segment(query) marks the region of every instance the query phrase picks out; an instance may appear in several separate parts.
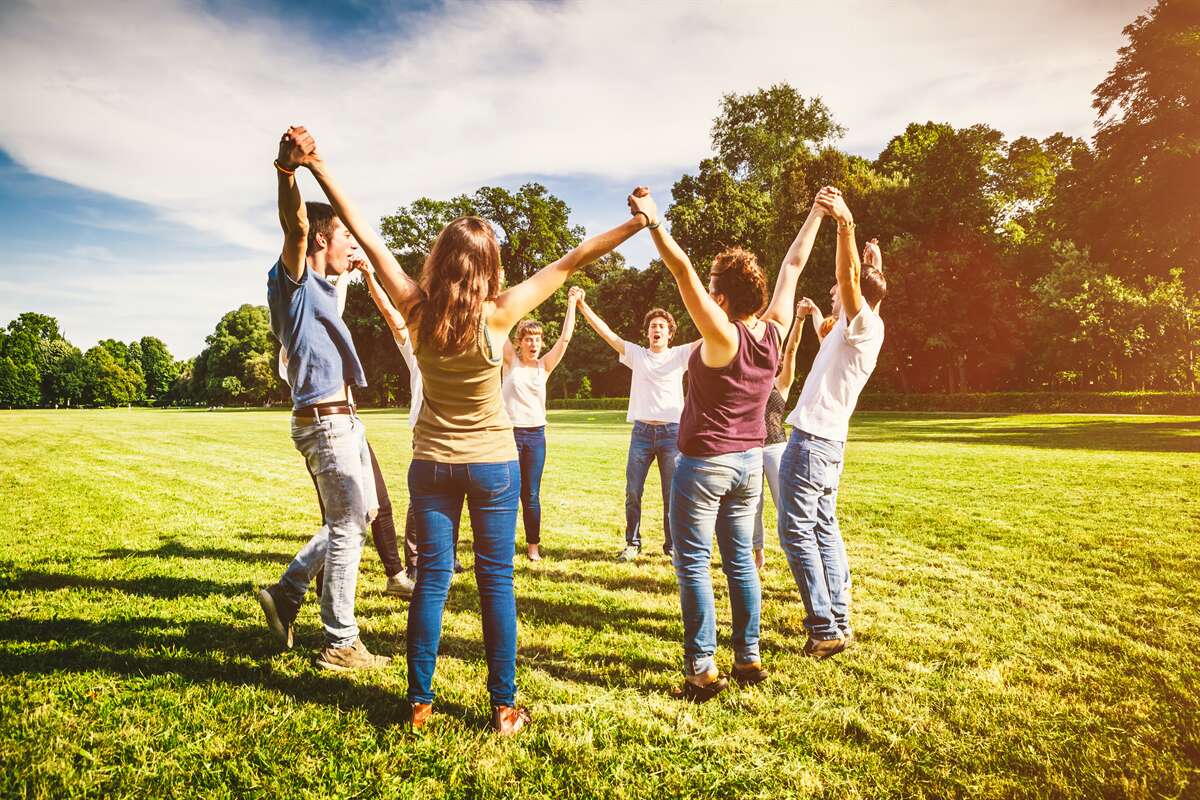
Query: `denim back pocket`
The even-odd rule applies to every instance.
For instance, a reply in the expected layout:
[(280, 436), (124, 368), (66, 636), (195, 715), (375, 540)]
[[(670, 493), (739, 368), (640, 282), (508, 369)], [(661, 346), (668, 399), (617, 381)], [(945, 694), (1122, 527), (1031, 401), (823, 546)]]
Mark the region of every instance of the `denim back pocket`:
[(515, 496), (520, 484), (520, 478), (518, 461), (507, 462), (466, 464), (472, 494), (477, 496), (481, 495), (493, 501), (500, 500), (510, 493)]

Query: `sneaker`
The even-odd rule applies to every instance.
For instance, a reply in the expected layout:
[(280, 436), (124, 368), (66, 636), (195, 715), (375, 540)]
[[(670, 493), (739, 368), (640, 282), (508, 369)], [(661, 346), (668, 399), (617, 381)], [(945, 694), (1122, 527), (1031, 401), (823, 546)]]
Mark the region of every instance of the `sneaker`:
[(410, 576), (407, 572), (403, 571), (388, 577), (385, 589), (385, 594), (411, 600), (415, 587), (415, 578)]
[(364, 669), (374, 669), (386, 667), (392, 661), (390, 657), (375, 655), (370, 653), (360, 639), (356, 638), (351, 646), (339, 648), (333, 648), (327, 645), (321, 650), (316, 662), (321, 667), (336, 671), (350, 671)]
[(531, 715), (526, 708), (520, 707), (498, 706), (493, 709), (492, 726), (498, 735), (505, 736), (510, 736), (517, 733), (531, 722)]
[(460, 561), (456, 555), (454, 560), (453, 571), (455, 574), (464, 573), (467, 569)]
[(625, 547), (617, 557), (617, 562), (631, 562), (636, 560), (640, 554), (640, 548), (631, 545)]
[(741, 685), (746, 686), (754, 685), (765, 681), (770, 674), (761, 665), (758, 661), (745, 664), (735, 664), (731, 672), (732, 679)]
[(841, 653), (846, 648), (846, 640), (840, 636), (829, 639), (817, 640), (810, 637), (805, 644), (803, 652), (805, 656), (811, 657), (817, 660), (823, 660)]
[(291, 600), (285, 595), (280, 585), (276, 584), (259, 590), (257, 597), (265, 615), (268, 627), (273, 635), (288, 649), (292, 648), (294, 639), (293, 630), (293, 624), (299, 609), (299, 603)]

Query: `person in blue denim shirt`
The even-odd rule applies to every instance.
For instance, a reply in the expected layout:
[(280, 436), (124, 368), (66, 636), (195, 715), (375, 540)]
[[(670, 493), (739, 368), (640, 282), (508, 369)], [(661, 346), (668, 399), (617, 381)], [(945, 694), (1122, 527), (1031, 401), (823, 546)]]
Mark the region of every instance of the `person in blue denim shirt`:
[(341, 318), (336, 289), (325, 277), (346, 273), (358, 245), (328, 204), (303, 202), (293, 173), (303, 162), (308, 135), (304, 128), (292, 127), (281, 138), (275, 163), (280, 221), (285, 234), (281, 256), (268, 274), (267, 295), (273, 333), (283, 346), (292, 398), (292, 439), (314, 477), (323, 508), (323, 525), (298, 553), (278, 582), (257, 592), (270, 631), (289, 648), (293, 643), (293, 624), (311, 581), (322, 568), (325, 574), (321, 605), (324, 645), (317, 658), (318, 665), (335, 671), (385, 667), (390, 659), (370, 653), (360, 639), (354, 612), (358, 566), (367, 529), (377, 514), (379, 504), (365, 428), (353, 405), (352, 388), (367, 385), (350, 333)]
[(663, 553), (669, 557), (673, 549), (669, 515), (669, 494), (678, 454), (677, 441), (679, 420), (684, 404), (682, 381), (692, 351), (699, 341), (673, 347), (668, 346), (676, 331), (675, 319), (666, 309), (655, 308), (646, 313), (643, 324), (649, 346), (643, 347), (620, 337), (581, 299), (578, 306), (585, 319), (597, 334), (619, 354), (620, 362), (631, 369), (632, 375), (627, 420), (633, 424), (627, 458), (625, 504), (626, 518), (625, 545), (617, 560), (624, 562), (634, 561), (641, 552), (642, 495), (651, 463), (657, 461), (663, 501)]
[(873, 371), (884, 340), (884, 324), (877, 311), (887, 291), (879, 248), (874, 240), (865, 247), (861, 263), (857, 254), (853, 216), (837, 188), (825, 187), (817, 200), (838, 223), (836, 262), (837, 283), (831, 291), (833, 306), (829, 324), (795, 407), (787, 421), (794, 428), (780, 463), (778, 536), (806, 609), (804, 624), (808, 637), (803, 653), (820, 660), (843, 652), (853, 639), (850, 617), (850, 568), (835, 509), (849, 422), (859, 395)]

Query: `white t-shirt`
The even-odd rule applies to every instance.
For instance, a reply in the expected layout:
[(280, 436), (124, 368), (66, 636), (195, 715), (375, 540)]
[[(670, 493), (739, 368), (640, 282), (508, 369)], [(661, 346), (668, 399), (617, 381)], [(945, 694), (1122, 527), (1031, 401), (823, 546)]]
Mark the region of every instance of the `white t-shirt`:
[(813, 436), (844, 442), (847, 438), (849, 421), (861, 392), (876, 365), (884, 338), (884, 322), (874, 311), (864, 304), (855, 318), (848, 323), (843, 313), (823, 341), (805, 382), (796, 407), (786, 420), (789, 424)]
[(687, 364), (693, 348), (692, 344), (671, 347), (659, 353), (655, 353), (639, 345), (625, 340), (624, 352), (619, 361), (631, 369), (632, 375), (627, 421), (657, 421), (669, 423), (678, 423), (683, 409), (684, 401), (682, 378), (687, 369)]
[(546, 425), (546, 386), (548, 375), (544, 367), (544, 359), (539, 359), (534, 366), (523, 365), (517, 357), (514, 361), (512, 368), (504, 370), (501, 392), (506, 411), (513, 426), (518, 427), (537, 427)]
[(410, 428), (415, 428), (423, 400), (423, 388), (420, 370), (413, 350), (411, 334), (402, 342), (398, 339), (394, 339), (410, 372), (410, 383), (411, 399), (409, 415)]

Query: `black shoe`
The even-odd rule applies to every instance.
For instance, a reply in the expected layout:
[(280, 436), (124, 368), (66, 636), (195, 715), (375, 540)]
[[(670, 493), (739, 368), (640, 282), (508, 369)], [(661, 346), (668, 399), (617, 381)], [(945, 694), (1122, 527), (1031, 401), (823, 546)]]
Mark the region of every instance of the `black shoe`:
[(662, 551), (664, 555), (668, 558), (672, 556), (672, 543), (668, 541), (663, 543), (662, 547)]
[(293, 624), (298, 612), (300, 604), (289, 599), (284, 593), (279, 585), (275, 584), (262, 589), (258, 592), (257, 597), (265, 615), (268, 627), (272, 633), (285, 647), (290, 649), (293, 645)]

